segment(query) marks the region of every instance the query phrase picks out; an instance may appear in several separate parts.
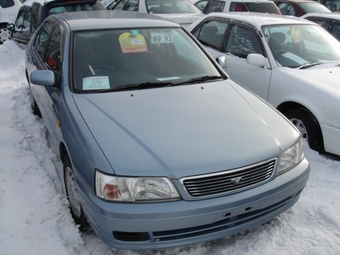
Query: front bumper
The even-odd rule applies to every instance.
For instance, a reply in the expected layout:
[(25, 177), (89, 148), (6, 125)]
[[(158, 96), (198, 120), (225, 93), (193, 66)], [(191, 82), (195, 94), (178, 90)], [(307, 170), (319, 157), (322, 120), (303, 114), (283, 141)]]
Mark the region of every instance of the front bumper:
[(160, 249), (183, 246), (209, 241), (231, 235), (248, 229), (269, 221), (295, 204), (307, 182), (310, 170), (308, 161), (304, 159), (298, 166), (286, 173), (275, 178), (269, 182), (255, 188), (231, 195), (212, 198), (208, 199), (153, 203), (116, 203), (104, 201), (96, 197), (88, 198), (81, 193), (83, 208), (92, 226), (97, 233), (108, 245), (116, 248), (133, 250), (154, 249)]

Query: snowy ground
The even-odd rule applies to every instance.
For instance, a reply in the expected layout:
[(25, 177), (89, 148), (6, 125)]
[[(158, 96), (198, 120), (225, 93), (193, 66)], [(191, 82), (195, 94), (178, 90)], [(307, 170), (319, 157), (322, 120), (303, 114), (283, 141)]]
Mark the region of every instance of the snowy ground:
[(302, 194), (300, 199), (293, 207), (270, 222), (239, 234), (214, 241), (186, 247), (156, 251), (129, 251), (112, 249), (107, 246), (91, 231), (84, 234), (79, 232), (72, 219), (67, 208), (68, 203), (64, 196), (60, 194), (60, 184), (52, 160), (55, 156), (48, 147), (46, 137), (46, 131), (42, 120), (32, 115), (28, 94), (28, 87), (24, 74), (24, 51), (20, 49), (12, 41), (6, 41), (0, 48), (0, 187), (0, 255), (37, 255), (41, 254), (62, 255), (74, 254), (85, 255), (94, 254), (109, 255), (113, 254), (126, 255), (147, 254), (162, 255), (166, 254), (189, 255), (210, 254), (217, 255), (238, 254), (247, 255), (302, 254), (315, 255), (324, 254), (331, 255), (340, 254), (340, 161), (329, 156), (321, 156), (306, 147), (306, 155), (311, 163), (311, 175), (308, 183)]

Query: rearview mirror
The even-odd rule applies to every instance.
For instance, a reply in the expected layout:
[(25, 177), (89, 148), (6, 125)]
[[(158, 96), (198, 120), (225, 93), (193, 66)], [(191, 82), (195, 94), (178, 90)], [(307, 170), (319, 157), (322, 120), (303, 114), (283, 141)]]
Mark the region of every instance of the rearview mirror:
[(32, 72), (30, 76), (30, 81), (32, 84), (46, 86), (51, 86), (55, 85), (56, 80), (55, 79), (55, 75), (53, 71), (49, 70), (36, 70)]

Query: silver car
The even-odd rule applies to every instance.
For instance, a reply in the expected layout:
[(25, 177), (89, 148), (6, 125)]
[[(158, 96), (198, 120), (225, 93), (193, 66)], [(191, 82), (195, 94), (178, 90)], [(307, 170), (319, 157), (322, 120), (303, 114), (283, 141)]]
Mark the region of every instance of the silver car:
[(234, 83), (194, 38), (179, 25), (152, 15), (132, 12), (97, 11), (59, 14), (48, 17), (34, 35), (27, 48), (26, 69), (32, 100), (33, 112), (43, 117), (49, 132), (52, 147), (62, 163), (58, 170), (68, 198), (72, 215), (83, 231), (90, 225), (109, 246), (125, 249), (156, 249), (188, 245), (224, 237), (256, 226), (272, 219), (292, 206), (299, 198), (309, 176), (309, 164), (304, 155), (303, 144), (300, 133), (288, 120), (262, 100)]

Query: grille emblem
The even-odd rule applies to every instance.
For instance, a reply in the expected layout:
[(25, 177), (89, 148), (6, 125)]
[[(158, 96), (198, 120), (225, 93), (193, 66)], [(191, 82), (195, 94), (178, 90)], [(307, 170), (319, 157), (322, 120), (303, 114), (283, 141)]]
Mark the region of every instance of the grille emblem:
[(243, 177), (239, 177), (231, 179), (231, 182), (234, 184), (239, 184), (241, 182), (242, 178)]

